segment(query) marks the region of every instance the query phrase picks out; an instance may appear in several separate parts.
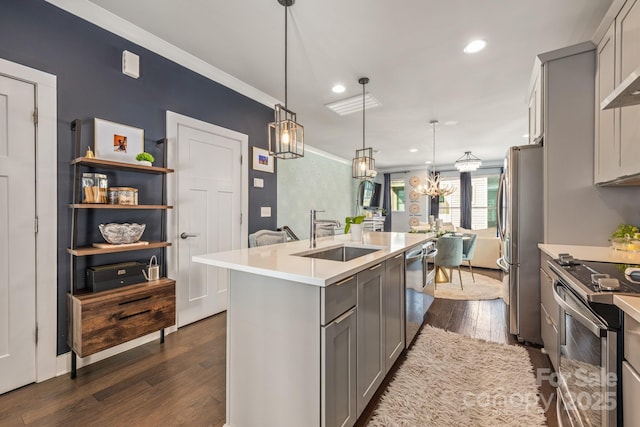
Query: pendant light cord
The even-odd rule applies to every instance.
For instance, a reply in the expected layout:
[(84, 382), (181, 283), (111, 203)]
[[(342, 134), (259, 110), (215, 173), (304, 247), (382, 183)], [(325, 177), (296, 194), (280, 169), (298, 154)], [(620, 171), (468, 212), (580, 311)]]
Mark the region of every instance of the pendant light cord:
[(362, 86), (363, 88), (362, 110), (363, 112), (363, 151), (365, 148), (365, 88), (366, 82), (363, 82)]
[(287, 60), (288, 45), (287, 41), (288, 37), (287, 38), (288, 15), (287, 17), (288, 6), (285, 6), (284, 11), (285, 9), (285, 67), (284, 71), (285, 83), (285, 110), (287, 107), (287, 100), (288, 96), (287, 89)]

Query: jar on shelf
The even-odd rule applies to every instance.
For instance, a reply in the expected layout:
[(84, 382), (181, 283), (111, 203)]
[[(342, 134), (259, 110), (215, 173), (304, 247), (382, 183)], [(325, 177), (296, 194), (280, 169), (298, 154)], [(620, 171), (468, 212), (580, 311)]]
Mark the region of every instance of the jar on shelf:
[(132, 205), (138, 205), (138, 189), (130, 187), (109, 187), (108, 190), (108, 200), (109, 204)]
[(82, 173), (83, 203), (91, 203), (102, 204), (107, 203), (107, 196), (108, 180), (106, 175), (97, 173)]

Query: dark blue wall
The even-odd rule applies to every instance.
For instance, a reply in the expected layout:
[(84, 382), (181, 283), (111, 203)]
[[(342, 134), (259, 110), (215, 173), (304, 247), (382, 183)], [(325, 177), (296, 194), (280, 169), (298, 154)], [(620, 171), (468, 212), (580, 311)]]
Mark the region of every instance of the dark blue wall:
[[(65, 251), (70, 244), (71, 215), (68, 206), (72, 199), (72, 170), (69, 163), (73, 156), (70, 124), (75, 118), (83, 121), (83, 146), (93, 145), (92, 119), (96, 117), (145, 129), (145, 149), (158, 157), (160, 153), (153, 142), (165, 137), (165, 111), (170, 110), (249, 135), (249, 146), (267, 147), (267, 123), (273, 119), (273, 110), (166, 59), (40, 0), (0, 0), (0, 57), (18, 63), (56, 75), (58, 86), (57, 102), (58, 114), (58, 243), (57, 248), (58, 270), (58, 355), (68, 351), (65, 334), (66, 293), (69, 288), (69, 257)], [(265, 179), (265, 189), (249, 188), (249, 232), (276, 228), (276, 175), (249, 170), (249, 183), (254, 176)], [(147, 223), (146, 239), (159, 239), (158, 227), (160, 216), (155, 212), (140, 212), (107, 214), (96, 212), (85, 214), (80, 243), (98, 241), (97, 223), (108, 221), (134, 221)], [(142, 203), (159, 203), (161, 184), (159, 177), (110, 172), (109, 186), (134, 184), (139, 188)], [(124, 49), (140, 55), (141, 78), (133, 79), (121, 74), (121, 56)], [(78, 271), (82, 271), (87, 264), (101, 264), (132, 259), (120, 255), (88, 257), (79, 263)], [(260, 206), (272, 206), (272, 218), (259, 218)], [(130, 252), (133, 259), (148, 259), (155, 251)]]

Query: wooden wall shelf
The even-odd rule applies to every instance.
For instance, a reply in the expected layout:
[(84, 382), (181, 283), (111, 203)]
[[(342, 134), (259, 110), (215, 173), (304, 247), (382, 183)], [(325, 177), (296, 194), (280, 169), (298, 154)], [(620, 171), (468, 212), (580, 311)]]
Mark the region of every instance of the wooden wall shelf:
[(172, 173), (175, 170), (168, 168), (150, 166), (146, 166), (137, 164), (120, 162), (113, 161), (94, 158), (79, 157), (72, 160), (71, 163), (73, 165), (77, 164), (90, 167), (95, 167), (103, 169), (109, 169), (126, 170), (145, 173), (160, 174)]
[(144, 210), (173, 209), (173, 206), (163, 205), (132, 205), (110, 204), (97, 204), (80, 203), (76, 204), (69, 204), (68, 207), (75, 209), (119, 209)]
[(112, 253), (146, 250), (149, 249), (162, 248), (166, 247), (171, 246), (171, 242), (150, 242), (146, 245), (134, 246), (124, 246), (120, 247), (116, 246), (108, 248), (84, 247), (74, 249), (68, 248), (67, 251), (69, 254), (80, 257), (85, 256)]

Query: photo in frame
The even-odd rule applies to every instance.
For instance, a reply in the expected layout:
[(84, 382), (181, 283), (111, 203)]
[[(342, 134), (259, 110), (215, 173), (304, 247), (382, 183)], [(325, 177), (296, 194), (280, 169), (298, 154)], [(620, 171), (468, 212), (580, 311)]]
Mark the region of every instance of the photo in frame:
[(105, 160), (109, 160), (128, 163), (136, 163), (136, 156), (140, 153), (144, 151), (144, 130), (130, 126), (109, 121), (97, 118), (94, 118), (94, 149), (96, 158)]
[(253, 160), (252, 167), (254, 170), (266, 172), (270, 173), (274, 173), (274, 157), (270, 156), (267, 150), (256, 147), (252, 147), (253, 149)]

